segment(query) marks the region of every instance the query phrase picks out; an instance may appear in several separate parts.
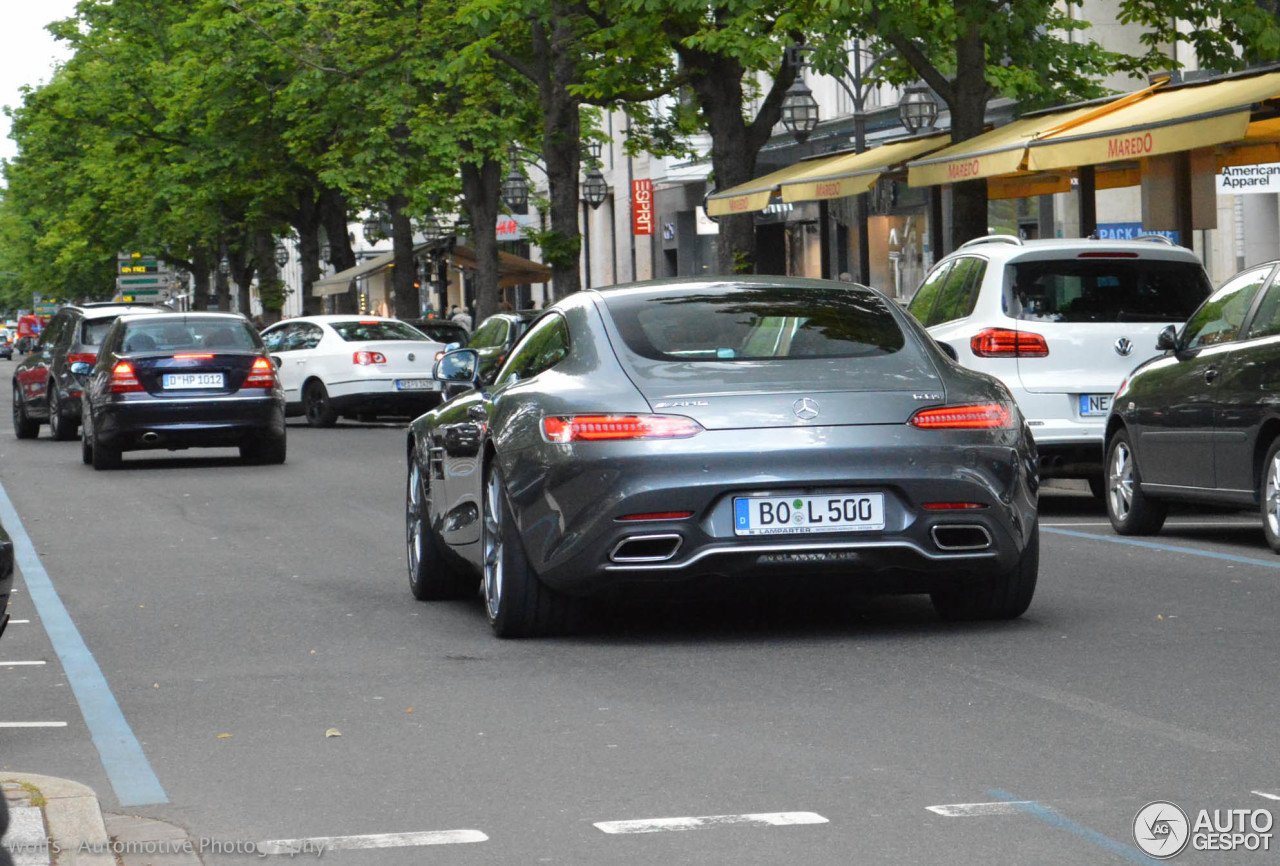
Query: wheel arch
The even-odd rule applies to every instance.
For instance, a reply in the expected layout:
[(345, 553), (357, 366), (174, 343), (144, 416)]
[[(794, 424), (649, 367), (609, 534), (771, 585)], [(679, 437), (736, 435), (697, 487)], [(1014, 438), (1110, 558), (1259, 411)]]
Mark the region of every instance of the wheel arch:
[(1271, 417), (1266, 420), (1259, 430), (1255, 443), (1253, 459), (1253, 471), (1252, 475), (1255, 491), (1261, 495), (1263, 480), (1264, 462), (1267, 452), (1280, 435), (1280, 417)]

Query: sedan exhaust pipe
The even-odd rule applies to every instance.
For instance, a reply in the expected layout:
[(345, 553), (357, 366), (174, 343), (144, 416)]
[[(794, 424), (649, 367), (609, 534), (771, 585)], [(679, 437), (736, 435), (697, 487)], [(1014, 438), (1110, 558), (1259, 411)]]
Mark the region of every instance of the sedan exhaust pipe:
[(940, 550), (949, 551), (971, 551), (989, 549), (992, 544), (992, 537), (985, 527), (972, 524), (962, 524), (960, 525), (937, 525), (931, 528), (931, 535), (935, 544)]
[(148, 431), (142, 435), (142, 441), (147, 444), (153, 444), (159, 442), (161, 438), (159, 434), (153, 431)]
[(633, 563), (662, 562), (674, 558), (682, 543), (682, 536), (677, 533), (665, 534), (629, 536), (618, 543), (610, 553), (610, 560), (617, 563)]

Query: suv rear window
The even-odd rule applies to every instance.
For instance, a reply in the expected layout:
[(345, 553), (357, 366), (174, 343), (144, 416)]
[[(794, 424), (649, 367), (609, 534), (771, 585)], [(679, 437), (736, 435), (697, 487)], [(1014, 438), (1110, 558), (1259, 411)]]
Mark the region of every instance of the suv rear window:
[(1144, 322), (1185, 321), (1213, 290), (1207, 276), (1199, 264), (1146, 258), (1089, 258), (1015, 262), (1009, 266), (1011, 293), (1005, 299), (1007, 314), (1022, 320), (1059, 322)]
[(785, 358), (858, 357), (894, 354), (903, 348), (907, 338), (882, 298), (860, 289), (830, 289), (760, 286), (742, 286), (711, 292), (702, 287), (680, 290), (667, 287), (659, 292), (605, 293), (605, 303), (624, 341), (633, 352), (651, 360), (688, 362)]
[(90, 320), (86, 319), (82, 322), (78, 342), (82, 345), (88, 346), (93, 345), (100, 345), (112, 325), (115, 321), (116, 317), (98, 318)]

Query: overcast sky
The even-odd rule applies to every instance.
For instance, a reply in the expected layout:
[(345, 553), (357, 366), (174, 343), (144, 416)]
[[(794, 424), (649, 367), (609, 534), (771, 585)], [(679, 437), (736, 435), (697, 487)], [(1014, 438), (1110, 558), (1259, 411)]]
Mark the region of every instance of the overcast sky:
[[(0, 26), (0, 104), (15, 107), (21, 104), (20, 88), (24, 85), (36, 86), (49, 80), (56, 62), (66, 59), (69, 54), (64, 44), (57, 43), (43, 27), (50, 22), (70, 17), (75, 11), (76, 0), (3, 0), (4, 21)], [(0, 116), (0, 157), (11, 160), (16, 153), (15, 143), (9, 138), (10, 126), (9, 117)]]

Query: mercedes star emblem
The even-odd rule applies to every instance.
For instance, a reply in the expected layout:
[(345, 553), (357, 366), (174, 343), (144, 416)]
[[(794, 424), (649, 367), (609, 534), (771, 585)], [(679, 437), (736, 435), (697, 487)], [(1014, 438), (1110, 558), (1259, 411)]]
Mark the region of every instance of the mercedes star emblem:
[(817, 417), (819, 413), (819, 405), (816, 400), (807, 397), (796, 400), (793, 406), (793, 410), (797, 417), (803, 420), (811, 420)]
[(1115, 342), (1114, 348), (1117, 354), (1122, 357), (1128, 357), (1131, 353), (1133, 349), (1133, 342), (1126, 337), (1122, 337)]

